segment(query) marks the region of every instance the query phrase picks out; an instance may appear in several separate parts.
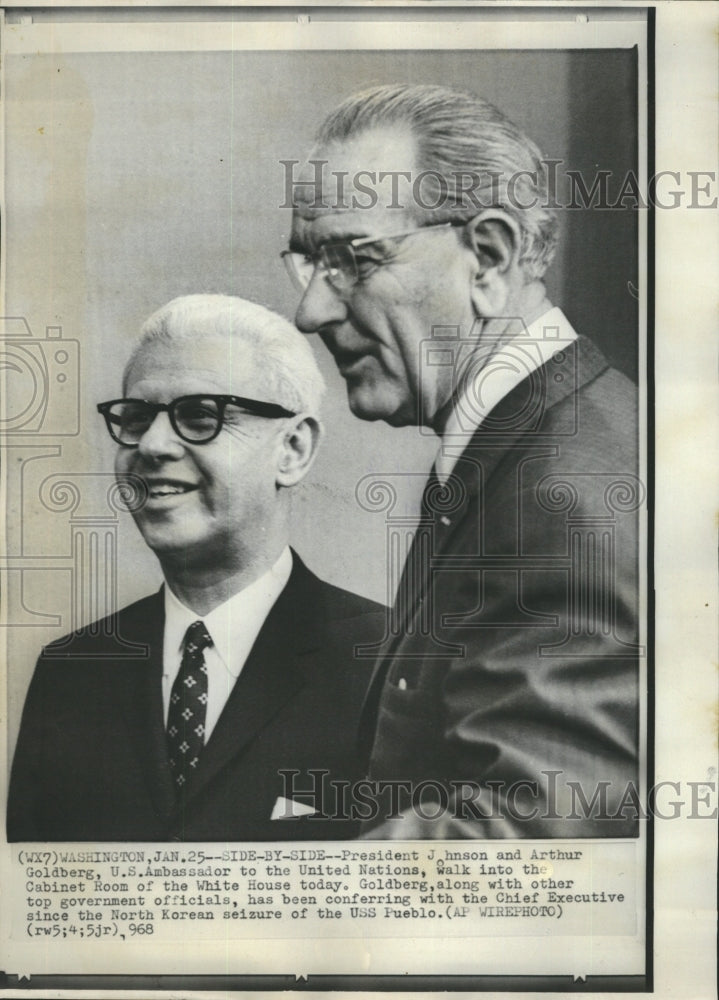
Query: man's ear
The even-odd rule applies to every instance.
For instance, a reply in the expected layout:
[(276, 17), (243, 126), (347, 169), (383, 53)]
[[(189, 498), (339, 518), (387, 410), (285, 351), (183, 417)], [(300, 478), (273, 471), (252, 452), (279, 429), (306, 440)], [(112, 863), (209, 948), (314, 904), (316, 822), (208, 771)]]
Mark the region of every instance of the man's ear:
[(304, 478), (314, 461), (323, 431), (321, 423), (314, 417), (308, 414), (301, 414), (293, 418), (285, 429), (277, 471), (276, 482), (278, 486), (287, 487), (294, 486)]
[(501, 209), (488, 209), (475, 217), (465, 226), (465, 237), (474, 254), (476, 265), (472, 293), (473, 305), (478, 316), (494, 317), (503, 315), (511, 289), (510, 284), (518, 263), (521, 247), (521, 234), (518, 225), (510, 215)]

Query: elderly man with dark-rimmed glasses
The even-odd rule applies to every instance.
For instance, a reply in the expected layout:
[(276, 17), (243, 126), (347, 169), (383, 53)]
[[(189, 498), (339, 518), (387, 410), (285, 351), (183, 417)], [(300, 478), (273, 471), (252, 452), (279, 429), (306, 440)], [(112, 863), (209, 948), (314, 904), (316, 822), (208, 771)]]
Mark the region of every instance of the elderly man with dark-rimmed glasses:
[[(333, 801), (334, 788), (363, 776), (366, 764), (356, 753), (356, 729), (368, 678), (368, 661), (354, 658), (355, 646), (381, 636), (384, 617), (378, 605), (319, 580), (289, 547), (289, 494), (311, 468), (322, 432), (318, 416), (324, 385), (308, 344), (286, 320), (257, 305), (233, 297), (197, 295), (174, 300), (149, 318), (125, 369), (122, 397), (97, 405), (117, 448), (114, 467), (138, 529), (160, 562), (165, 582), (162, 590), (44, 649), (28, 692), (12, 773), (8, 810), (8, 839), (40, 841), (207, 840), (237, 841), (348, 838), (356, 832), (355, 822)], [(313, 787), (316, 774), (326, 777), (326, 794), (304, 797), (294, 790)]]

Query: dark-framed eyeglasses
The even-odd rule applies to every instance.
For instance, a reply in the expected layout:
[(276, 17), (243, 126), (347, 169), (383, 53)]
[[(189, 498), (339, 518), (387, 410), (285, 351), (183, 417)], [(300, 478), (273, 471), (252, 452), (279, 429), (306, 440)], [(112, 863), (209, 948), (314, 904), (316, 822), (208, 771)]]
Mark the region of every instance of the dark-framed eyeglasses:
[(402, 241), (419, 234), (460, 225), (465, 222), (448, 221), (383, 236), (360, 237), (355, 239), (331, 241), (323, 244), (312, 254), (308, 254), (285, 250), (280, 253), (290, 277), (297, 289), (302, 293), (307, 289), (317, 268), (336, 291), (346, 293), (354, 287), (363, 275), (363, 269), (380, 266), (385, 262), (384, 255), (367, 253), (375, 243), (390, 241)]
[(122, 446), (133, 448), (138, 446), (142, 437), (150, 428), (159, 412), (167, 412), (173, 431), (185, 442), (195, 444), (207, 444), (218, 436), (225, 422), (225, 411), (228, 406), (235, 407), (247, 414), (274, 419), (296, 416), (295, 413), (278, 404), (231, 395), (203, 394), (192, 394), (179, 397), (168, 403), (156, 403), (134, 398), (124, 398), (112, 400), (98, 404), (97, 409), (103, 416), (112, 439)]

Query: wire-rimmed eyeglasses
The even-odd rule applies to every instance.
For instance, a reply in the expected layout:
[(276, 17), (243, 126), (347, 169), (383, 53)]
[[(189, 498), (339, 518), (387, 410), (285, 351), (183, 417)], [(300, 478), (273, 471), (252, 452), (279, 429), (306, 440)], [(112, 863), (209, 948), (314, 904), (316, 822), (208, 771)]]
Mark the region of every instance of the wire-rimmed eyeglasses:
[(322, 274), (333, 288), (340, 293), (345, 293), (352, 289), (362, 276), (363, 268), (380, 266), (386, 261), (382, 255), (358, 254), (357, 250), (367, 251), (375, 244), (386, 241), (403, 240), (419, 234), (464, 224), (460, 222), (448, 221), (402, 232), (380, 236), (362, 237), (350, 240), (342, 240), (330, 241), (321, 245), (314, 253), (308, 254), (285, 250), (280, 253), (291, 279), (301, 294), (307, 289), (317, 268), (321, 269)]
[(149, 430), (159, 412), (167, 412), (172, 427), (177, 436), (187, 443), (198, 444), (210, 443), (221, 432), (225, 419), (226, 406), (236, 407), (248, 414), (272, 419), (295, 416), (295, 413), (278, 404), (231, 395), (203, 394), (192, 394), (179, 397), (168, 403), (156, 403), (134, 398), (122, 398), (97, 404), (97, 411), (102, 414), (111, 437), (121, 446), (133, 448), (138, 446), (143, 435)]

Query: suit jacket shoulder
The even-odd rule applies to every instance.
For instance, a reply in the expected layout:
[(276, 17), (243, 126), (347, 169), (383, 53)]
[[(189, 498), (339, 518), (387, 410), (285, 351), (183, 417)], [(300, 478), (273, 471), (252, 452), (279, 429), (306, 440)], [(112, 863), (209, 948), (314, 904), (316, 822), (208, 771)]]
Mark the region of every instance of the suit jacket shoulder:
[(293, 551), (294, 569), (298, 591), (303, 590), (306, 597), (300, 603), (305, 606), (311, 604), (320, 611), (321, 617), (328, 621), (343, 621), (368, 615), (384, 614), (386, 610), (384, 605), (362, 596), (329, 583), (319, 578), (306, 566), (297, 553)]
[(48, 644), (41, 652), (41, 659), (93, 658), (98, 656), (102, 659), (133, 659), (144, 654), (148, 640), (161, 639), (164, 626), (164, 606), (163, 589), (146, 596), (103, 618), (81, 627)]

